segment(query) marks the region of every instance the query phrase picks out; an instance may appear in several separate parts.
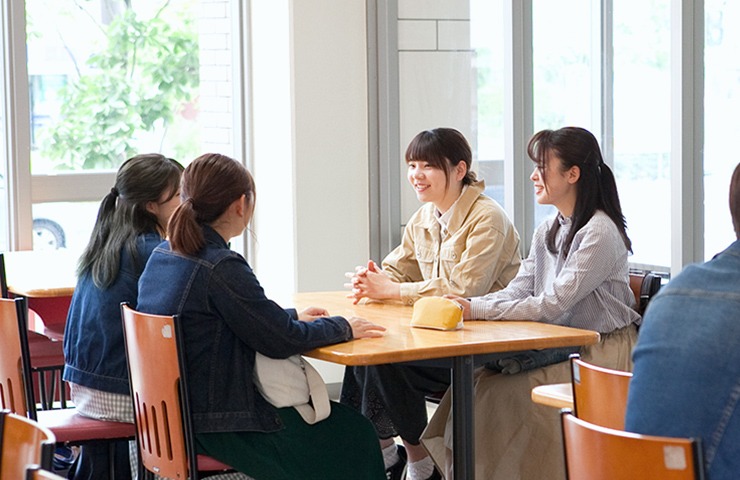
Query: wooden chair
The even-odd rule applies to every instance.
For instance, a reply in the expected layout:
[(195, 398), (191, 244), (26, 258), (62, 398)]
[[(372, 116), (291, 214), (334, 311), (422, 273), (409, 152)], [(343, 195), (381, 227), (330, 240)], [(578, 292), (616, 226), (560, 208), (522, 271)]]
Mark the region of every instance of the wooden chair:
[(52, 464), (52, 458), (56, 441), (54, 434), (37, 423), (25, 417), (3, 410), (0, 414), (0, 480), (17, 480), (25, 477), (26, 466), (30, 464), (39, 464), (50, 470)]
[(703, 480), (705, 477), (700, 439), (688, 439), (640, 435), (598, 426), (576, 417), (565, 408), (561, 413), (561, 420), (564, 446), (566, 475), (567, 480)]
[(616, 429), (620, 430), (624, 428), (624, 423), (629, 385), (633, 373), (599, 367), (583, 361), (578, 354), (573, 354), (570, 359), (572, 376), (573, 412), (578, 418), (603, 427)]
[(42, 468), (38, 465), (32, 465), (27, 468), (25, 480), (65, 480), (64, 478), (48, 470)]
[(197, 456), (190, 410), (181, 326), (176, 316), (153, 315), (137, 312), (124, 303), (121, 307), (131, 390), (135, 405), (135, 416), (140, 463), (147, 472), (140, 472), (140, 477), (151, 471), (166, 478), (198, 480), (200, 472), (210, 472), (231, 470), (229, 466), (203, 455)]
[[(648, 304), (661, 287), (661, 278), (650, 272), (642, 273), (633, 273), (629, 274), (631, 288), (635, 297), (636, 303), (635, 310), (643, 316)], [(559, 408), (574, 408), (570, 384), (566, 383), (559, 384), (548, 384), (536, 386), (532, 389), (531, 398), (536, 403)]]
[(27, 316), (26, 298), (0, 299), (0, 407), (35, 420), (55, 434), (58, 443), (80, 444), (95, 441), (109, 442), (135, 438), (135, 426), (128, 423), (102, 421), (79, 415), (74, 408), (37, 411), (33, 391), (30, 362), (26, 332)]

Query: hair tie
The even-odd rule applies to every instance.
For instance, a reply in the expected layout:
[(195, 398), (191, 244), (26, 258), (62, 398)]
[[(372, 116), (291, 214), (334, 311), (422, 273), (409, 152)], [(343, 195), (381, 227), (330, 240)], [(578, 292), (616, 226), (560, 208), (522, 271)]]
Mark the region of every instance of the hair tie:
[(110, 193), (114, 195), (115, 197), (119, 197), (119, 191), (114, 187), (112, 187), (110, 191)]

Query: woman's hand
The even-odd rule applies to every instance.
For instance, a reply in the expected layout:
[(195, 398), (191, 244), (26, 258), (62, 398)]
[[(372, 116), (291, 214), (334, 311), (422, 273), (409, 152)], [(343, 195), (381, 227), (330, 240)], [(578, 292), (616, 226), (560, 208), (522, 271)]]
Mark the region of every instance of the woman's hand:
[(370, 338), (382, 337), (383, 333), (386, 329), (385, 327), (375, 324), (361, 317), (349, 317), (347, 320), (351, 327), (353, 335), (353, 339)]
[(351, 283), (344, 284), (345, 288), (349, 288), (353, 291), (346, 298), (353, 298), (353, 304), (357, 304), (363, 297), (380, 300), (391, 299), (400, 300), (400, 288), (399, 284), (393, 281), (371, 260), (366, 268), (361, 266), (356, 267), (355, 272), (348, 272), (344, 275), (351, 279)]
[(305, 309), (298, 313), (298, 320), (303, 321), (312, 321), (316, 319), (329, 316), (329, 313), (326, 309), (318, 307), (309, 307)]
[(464, 298), (458, 296), (452, 295), (444, 295), (443, 297), (454, 301), (463, 307), (463, 320), (470, 320), (471, 318), (470, 301)]

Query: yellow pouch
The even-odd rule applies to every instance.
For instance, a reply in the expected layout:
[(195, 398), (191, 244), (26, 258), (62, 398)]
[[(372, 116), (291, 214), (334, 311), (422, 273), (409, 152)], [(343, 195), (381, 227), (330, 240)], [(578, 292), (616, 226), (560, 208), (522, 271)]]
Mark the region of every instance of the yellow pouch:
[(413, 312), (411, 326), (416, 327), (444, 330), (455, 330), (463, 327), (463, 308), (457, 303), (449, 299), (438, 297), (425, 297), (416, 301), (413, 307)]

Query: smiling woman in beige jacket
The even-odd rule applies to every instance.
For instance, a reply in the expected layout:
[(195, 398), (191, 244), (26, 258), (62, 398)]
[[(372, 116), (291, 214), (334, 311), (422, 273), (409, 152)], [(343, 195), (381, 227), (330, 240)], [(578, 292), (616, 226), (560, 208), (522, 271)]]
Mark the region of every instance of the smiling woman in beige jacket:
[[(381, 269), (373, 261), (346, 275), (352, 280), (347, 286), (355, 303), (364, 297), (379, 300), (398, 300), (410, 306), (421, 297), (451, 294), (467, 297), (482, 295), (502, 289), (516, 276), (520, 262), (518, 234), (501, 206), (483, 193), (485, 186), (471, 171), (472, 153), (468, 142), (460, 132), (449, 127), (420, 132), (408, 146), (405, 157), (408, 168), (408, 179), (420, 200), (425, 203), (411, 218), (405, 228), (402, 243), (383, 260)], [(427, 423), (424, 395), (444, 390), (450, 385), (449, 369), (392, 365), (381, 365), (369, 367), (347, 367), (340, 401), (363, 413), (374, 425), (379, 436), (389, 479), (400, 479), (408, 457), (408, 480), (424, 480), (441, 478), (418, 440)], [(405, 447), (397, 449), (393, 439), (400, 435)]]

